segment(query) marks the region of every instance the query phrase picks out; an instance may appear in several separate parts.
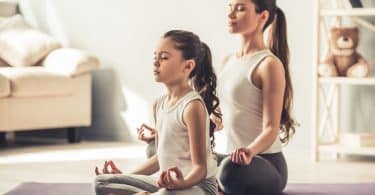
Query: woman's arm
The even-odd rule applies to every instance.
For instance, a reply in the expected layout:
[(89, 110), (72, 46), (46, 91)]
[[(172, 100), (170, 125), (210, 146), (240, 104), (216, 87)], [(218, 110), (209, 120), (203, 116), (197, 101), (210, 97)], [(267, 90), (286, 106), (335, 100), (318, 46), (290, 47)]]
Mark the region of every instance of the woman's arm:
[(279, 133), (281, 116), (282, 110), (285, 87), (285, 73), (284, 68), (281, 62), (275, 58), (271, 57), (267, 57), (258, 67), (254, 75), (254, 82), (260, 84), (260, 88), (262, 89), (263, 103), (263, 129), (261, 133), (248, 147), (253, 155), (258, 154), (268, 149), (274, 142), (278, 137)]
[[(221, 119), (213, 114), (214, 113), (211, 113), (210, 118), (211, 121), (215, 124), (215, 128), (214, 130), (215, 132), (220, 131), (222, 130), (224, 126), (223, 125), (222, 119)], [(217, 107), (216, 110), (217, 112), (221, 113), (221, 111), (220, 107)]]

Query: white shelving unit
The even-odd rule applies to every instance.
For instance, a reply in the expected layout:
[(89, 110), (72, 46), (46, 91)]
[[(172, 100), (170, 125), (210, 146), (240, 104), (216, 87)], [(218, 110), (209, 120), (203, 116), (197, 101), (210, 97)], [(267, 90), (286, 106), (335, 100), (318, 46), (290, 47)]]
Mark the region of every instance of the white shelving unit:
[[(313, 157), (314, 161), (319, 161), (321, 151), (322, 152), (333, 152), (338, 159), (340, 153), (367, 155), (375, 155), (375, 147), (354, 147), (346, 146), (340, 143), (340, 93), (341, 86), (346, 85), (358, 85), (375, 86), (375, 78), (349, 78), (341, 77), (323, 78), (318, 76), (317, 68), (320, 61), (322, 44), (327, 44), (320, 39), (326, 35), (327, 31), (323, 22), (325, 18), (330, 17), (340, 18), (341, 17), (352, 17), (354, 21), (372, 30), (375, 29), (374, 25), (364, 22), (358, 17), (363, 16), (375, 16), (375, 8), (361, 8), (339, 9), (321, 9), (321, 0), (315, 0), (315, 29), (313, 41), (314, 41), (313, 68), (312, 75), (313, 73), (313, 115), (312, 113), (313, 121)], [(330, 134), (331, 140), (322, 140), (323, 134)]]

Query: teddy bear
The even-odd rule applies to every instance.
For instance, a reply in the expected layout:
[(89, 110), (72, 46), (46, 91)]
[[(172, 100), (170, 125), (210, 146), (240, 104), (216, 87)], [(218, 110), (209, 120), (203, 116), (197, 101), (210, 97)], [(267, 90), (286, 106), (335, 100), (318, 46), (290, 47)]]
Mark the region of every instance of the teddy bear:
[(318, 74), (323, 77), (345, 76), (350, 77), (357, 77), (355, 78), (367, 77), (369, 73), (369, 65), (367, 61), (356, 51), (358, 45), (359, 39), (359, 33), (358, 28), (354, 27), (334, 27), (330, 29), (329, 40), (329, 50), (325, 59), (319, 64), (318, 69)]

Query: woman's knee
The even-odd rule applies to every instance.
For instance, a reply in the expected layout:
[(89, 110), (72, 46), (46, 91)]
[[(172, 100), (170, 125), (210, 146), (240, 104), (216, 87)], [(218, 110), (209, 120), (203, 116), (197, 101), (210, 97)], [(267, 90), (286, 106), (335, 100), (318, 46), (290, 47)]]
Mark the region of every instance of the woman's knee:
[(219, 167), (219, 170), (217, 176), (217, 181), (220, 188), (223, 192), (230, 194), (246, 194), (248, 187), (252, 186), (252, 178), (253, 166), (236, 164), (231, 161), (230, 157), (226, 157), (222, 162)]

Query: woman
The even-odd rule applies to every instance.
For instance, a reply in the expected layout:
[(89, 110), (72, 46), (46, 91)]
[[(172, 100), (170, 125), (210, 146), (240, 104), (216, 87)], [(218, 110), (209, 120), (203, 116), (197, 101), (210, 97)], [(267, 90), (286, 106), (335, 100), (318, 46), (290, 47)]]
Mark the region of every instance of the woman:
[[(229, 6), (228, 22), (229, 32), (240, 35), (242, 39), (242, 45), (239, 51), (229, 56), (225, 60), (219, 74), (218, 88), (223, 116), (224, 131), (227, 138), (227, 155), (219, 155), (219, 171), (217, 177), (220, 189), (225, 194), (279, 194), (287, 184), (287, 165), (282, 152), (282, 143), (287, 143), (290, 137), (294, 132), (295, 123), (290, 114), (292, 99), (292, 86), (288, 68), (289, 60), (289, 51), (287, 43), (285, 16), (274, 0), (233, 0)], [(271, 25), (268, 44), (267, 46), (264, 41), (264, 31)]]

